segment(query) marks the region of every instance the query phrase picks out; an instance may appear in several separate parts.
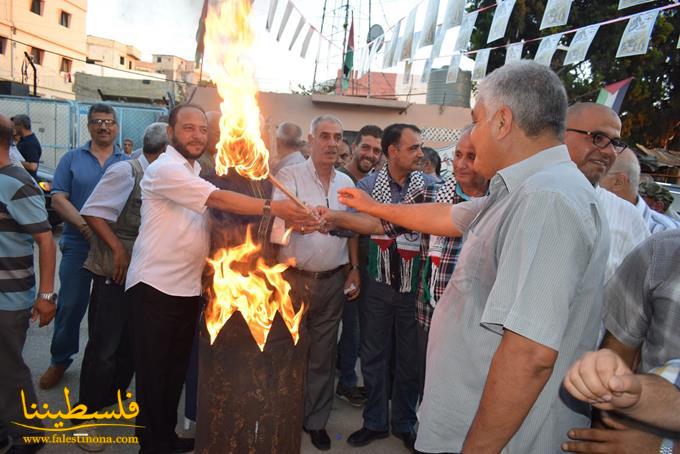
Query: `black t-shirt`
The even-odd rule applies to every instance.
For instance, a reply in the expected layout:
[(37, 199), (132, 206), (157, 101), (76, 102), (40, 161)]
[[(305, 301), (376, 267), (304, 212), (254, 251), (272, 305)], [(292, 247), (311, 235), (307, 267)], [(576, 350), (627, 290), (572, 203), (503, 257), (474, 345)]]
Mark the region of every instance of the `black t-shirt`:
[[(17, 148), (23, 157), (25, 161), (32, 163), (40, 164), (39, 163), (42, 153), (41, 146), (35, 134), (33, 133), (29, 135), (21, 138), (17, 144)], [(36, 172), (29, 172), (32, 176), (36, 176)]]

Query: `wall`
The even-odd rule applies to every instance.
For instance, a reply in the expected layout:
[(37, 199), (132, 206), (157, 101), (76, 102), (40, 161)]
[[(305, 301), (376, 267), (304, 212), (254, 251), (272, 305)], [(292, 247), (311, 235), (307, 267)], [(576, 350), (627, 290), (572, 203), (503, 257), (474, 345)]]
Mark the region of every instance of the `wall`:
[[(87, 0), (52, 0), (43, 2), (43, 15), (38, 15), (30, 12), (31, 0), (5, 0), (0, 3), (0, 36), (8, 38), (7, 48), (4, 55), (0, 55), (0, 78), (22, 82), (21, 66), (24, 61), (24, 51), (30, 52), (30, 47), (37, 47), (44, 51), (43, 61), (41, 65), (36, 65), (38, 77), (38, 95), (55, 98), (73, 99), (72, 82), (75, 72), (84, 70), (86, 55), (86, 35), (85, 28)], [(61, 26), (59, 21), (62, 10), (71, 14), (70, 28)], [(60, 71), (63, 56), (72, 61), (70, 75)], [(33, 70), (29, 66), (27, 83), (32, 87), (33, 81)]]

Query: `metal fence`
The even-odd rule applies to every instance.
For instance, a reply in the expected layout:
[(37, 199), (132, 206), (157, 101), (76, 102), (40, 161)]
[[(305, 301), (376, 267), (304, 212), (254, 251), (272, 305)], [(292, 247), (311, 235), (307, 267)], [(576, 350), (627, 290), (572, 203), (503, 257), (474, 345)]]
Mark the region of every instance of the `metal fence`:
[[(26, 114), (31, 118), (32, 128), (40, 142), (43, 150), (41, 164), (46, 167), (55, 168), (58, 162), (66, 152), (87, 142), (90, 138), (87, 128), (87, 113), (93, 102), (58, 100), (0, 95), (0, 113), (10, 117), (19, 114)], [(122, 146), (123, 139), (130, 138), (134, 143), (134, 148), (141, 148), (144, 129), (151, 123), (158, 121), (160, 117), (168, 114), (168, 110), (164, 108), (147, 106), (141, 106), (108, 102), (116, 111), (119, 124), (119, 132), (118, 143)]]

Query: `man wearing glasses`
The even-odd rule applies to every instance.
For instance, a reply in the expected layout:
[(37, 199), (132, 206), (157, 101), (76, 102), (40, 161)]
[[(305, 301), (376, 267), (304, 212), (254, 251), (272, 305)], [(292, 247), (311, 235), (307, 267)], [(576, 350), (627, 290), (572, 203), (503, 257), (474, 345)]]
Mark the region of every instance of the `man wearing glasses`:
[(52, 204), (55, 210), (66, 222), (60, 243), (62, 258), (59, 268), (61, 288), (51, 347), (51, 365), (41, 377), (39, 383), (41, 388), (50, 389), (57, 385), (72, 361), (71, 357), (78, 352), (80, 323), (88, 306), (92, 275), (82, 267), (89, 250), (89, 241), (93, 234), (91, 229), (80, 215), (80, 210), (108, 167), (117, 162), (128, 159), (120, 147), (116, 144), (118, 133), (116, 114), (111, 106), (104, 104), (93, 104), (88, 113), (88, 129), (92, 140), (80, 147), (67, 152), (59, 162), (54, 176)]
[(620, 137), (621, 122), (616, 112), (604, 105), (593, 103), (577, 103), (568, 108), (566, 122), (565, 142), (572, 160), (595, 188), (599, 205), (604, 213), (609, 225), (611, 242), (605, 275), (605, 283), (629, 252), (651, 234), (644, 220), (634, 206), (599, 186), (600, 182), (614, 163), (618, 155), (627, 147)]

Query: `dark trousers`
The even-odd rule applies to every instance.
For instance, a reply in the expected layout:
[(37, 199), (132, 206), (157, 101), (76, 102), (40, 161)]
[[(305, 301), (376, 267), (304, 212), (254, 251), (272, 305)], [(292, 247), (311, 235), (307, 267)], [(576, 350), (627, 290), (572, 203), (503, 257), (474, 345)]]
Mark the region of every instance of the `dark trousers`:
[(426, 364), (426, 359), (428, 340), (429, 330), (427, 330), (421, 325), (417, 323), (417, 357), (418, 373), (419, 391), (420, 399), (422, 400), (424, 391)]
[(13, 421), (30, 426), (42, 426), (40, 420), (35, 419), (29, 420), (24, 417), (22, 408), (21, 391), (24, 391), (27, 409), (31, 411), (31, 404), (38, 404), (31, 377), (31, 373), (23, 358), (22, 353), (26, 338), (31, 310), (27, 310), (9, 311), (0, 310), (0, 442), (5, 440), (9, 434), (18, 439), (14, 439), (16, 444), (21, 444), (19, 436), (23, 435), (40, 434), (38, 431), (25, 428), (9, 423)]
[(167, 453), (176, 438), (175, 428), (177, 421), (177, 410), (186, 372), (199, 309), (199, 297), (180, 297), (168, 295), (144, 283), (140, 283), (128, 290), (133, 308), (134, 350), (136, 373), (136, 397), (140, 411), (136, 424), (145, 428), (135, 430), (143, 453)]
[(293, 271), (287, 271), (284, 278), (291, 284), (291, 296), (294, 302), (303, 301), (307, 306), (303, 322), (309, 344), (308, 365), (305, 392), (304, 427), (310, 430), (317, 430), (324, 429), (329, 418), (332, 407), (336, 351), (339, 325), (342, 314), (342, 309), (346, 299), (343, 292), (345, 277), (343, 272), (338, 272), (330, 277), (323, 279), (315, 279), (307, 277)]
[[(357, 385), (357, 377), (355, 369), (357, 360), (359, 356), (360, 339), (359, 318), (359, 299), (363, 297), (359, 295), (359, 298), (344, 305), (343, 309), (341, 334), (338, 343), (338, 368), (340, 373), (338, 383), (348, 387), (353, 387)], [(364, 281), (362, 276), (362, 283)]]
[(124, 294), (124, 287), (102, 277), (94, 274), (88, 314), (88, 340), (82, 363), (80, 379), (80, 403), (86, 404), (89, 410), (96, 411), (117, 402), (117, 393), (120, 392), (121, 398), (125, 399), (125, 394), (134, 373), (132, 310), (129, 295)]
[(391, 351), (395, 348), (395, 362), (391, 393), (391, 427), (393, 432), (407, 432), (413, 430), (417, 419), (415, 409), (418, 397), (417, 338), (417, 325), (415, 317), (415, 293), (399, 293), (388, 286), (369, 279), (363, 287), (366, 293), (360, 304), (361, 340), (361, 363), (367, 399), (363, 414), (365, 428), (376, 431), (387, 431), (389, 422), (390, 395), (389, 374)]

